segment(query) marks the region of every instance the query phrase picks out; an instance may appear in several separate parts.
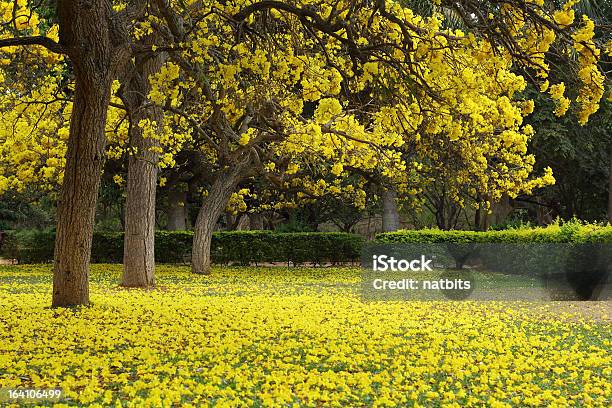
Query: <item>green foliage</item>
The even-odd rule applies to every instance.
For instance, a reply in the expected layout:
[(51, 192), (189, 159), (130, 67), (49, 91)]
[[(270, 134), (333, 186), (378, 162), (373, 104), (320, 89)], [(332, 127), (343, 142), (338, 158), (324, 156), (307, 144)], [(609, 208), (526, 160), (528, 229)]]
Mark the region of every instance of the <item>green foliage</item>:
[(95, 232), (94, 235), (92, 245), (92, 262), (99, 263), (111, 263), (122, 262), (123, 256), (123, 248), (124, 234), (121, 232)]
[(21, 263), (41, 263), (51, 261), (53, 258), (55, 231), (50, 229), (45, 230), (34, 230), (8, 231), (4, 237), (0, 251), (0, 257), (11, 259), (16, 259)]
[[(363, 241), (362, 237), (353, 234), (312, 232), (280, 233), (269, 231), (231, 231), (231, 232), (214, 232), (211, 248), (213, 262), (219, 264), (237, 263), (244, 265), (268, 262), (284, 262), (296, 265), (305, 263), (322, 264), (328, 262), (334, 263), (358, 261)], [(53, 245), (55, 234), (53, 230), (33, 231), (10, 232), (7, 236), (1, 255), (6, 258), (16, 259), (21, 263), (38, 263), (51, 262), (53, 258)], [(156, 261), (160, 263), (179, 263), (188, 262), (190, 258), (193, 235), (191, 231), (156, 231)], [(96, 232), (93, 239), (92, 252), (92, 263), (121, 263), (123, 255), (123, 232)]]
[[(477, 264), (487, 270), (512, 274), (528, 275), (546, 279), (547, 284), (571, 283), (574, 289), (589, 287), (588, 291), (580, 293), (581, 298), (590, 299), (593, 287), (604, 278), (611, 261), (608, 244), (612, 243), (612, 227), (593, 224), (587, 224), (574, 220), (569, 222), (537, 228), (526, 227), (485, 232), (429, 229), (414, 231), (401, 231), (379, 234), (375, 240), (380, 244), (409, 244), (413, 247), (425, 242), (424, 251), (436, 253), (442, 259), (449, 254), (454, 260), (457, 268), (461, 269), (468, 259), (477, 260)], [(596, 265), (605, 265), (601, 269)]]
[[(165, 263), (184, 263), (189, 262), (190, 258), (193, 238), (193, 233), (190, 231), (156, 231), (155, 240), (155, 254), (156, 262)], [(117, 263), (121, 263), (123, 258), (119, 257), (112, 262)], [(121, 240), (121, 246), (123, 246), (123, 240)], [(119, 234), (123, 237), (122, 233)]]
[(313, 232), (313, 224), (318, 225), (320, 220), (311, 221), (310, 226), (307, 219), (304, 215), (307, 211), (303, 208), (298, 208), (290, 212), (289, 216), (287, 221), (276, 226), (274, 231), (281, 233), (309, 232)]
[(23, 192), (25, 193), (3, 196), (0, 202), (0, 231), (4, 230), (21, 229), (44, 229), (52, 226), (55, 222), (55, 217), (54, 202), (46, 197), (41, 197), (29, 192)]
[(612, 243), (612, 227), (584, 223), (574, 220), (569, 222), (552, 224), (546, 227), (524, 227), (502, 230), (478, 231), (441, 230), (435, 229), (411, 230), (402, 230), (394, 232), (378, 234), (375, 240), (380, 243), (586, 243)]
[(213, 236), (212, 253), (213, 262), (224, 264), (232, 262), (239, 262), (243, 264), (263, 262), (290, 262), (294, 264), (312, 263), (319, 264), (326, 262), (337, 263), (357, 260), (359, 258), (363, 239), (359, 235), (341, 233), (306, 232), (286, 233), (279, 233), (268, 231), (233, 231), (231, 232), (218, 232)]
[[(593, 220), (601, 220), (606, 218), (608, 197), (607, 190), (610, 154), (610, 129), (612, 125), (612, 103), (602, 100), (599, 111), (591, 117), (586, 125), (581, 126), (573, 111), (561, 118), (553, 113), (554, 107), (552, 102), (546, 98), (532, 86), (529, 86), (524, 97), (534, 99), (536, 107), (534, 113), (526, 118), (526, 122), (532, 125), (536, 132), (530, 143), (530, 152), (536, 156), (536, 171), (540, 171), (544, 168), (551, 167), (556, 181), (555, 185), (546, 187), (540, 191), (538, 201), (544, 203), (554, 214), (566, 219), (576, 216), (582, 219)], [(567, 69), (567, 77), (551, 78), (551, 82), (567, 81), (570, 93), (575, 93), (576, 79), (571, 77), (573, 70)]]

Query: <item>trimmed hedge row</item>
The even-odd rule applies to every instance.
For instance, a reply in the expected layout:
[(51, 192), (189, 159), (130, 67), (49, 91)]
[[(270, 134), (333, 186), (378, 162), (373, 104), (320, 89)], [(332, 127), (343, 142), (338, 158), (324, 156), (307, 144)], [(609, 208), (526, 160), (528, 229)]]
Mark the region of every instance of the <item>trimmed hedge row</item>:
[(547, 227), (513, 229), (483, 232), (454, 230), (447, 231), (434, 229), (412, 230), (402, 230), (394, 232), (378, 234), (375, 242), (382, 243), (603, 243), (612, 243), (612, 227), (608, 226), (604, 227), (595, 225), (574, 223), (566, 223), (561, 225), (551, 225)]
[[(314, 264), (352, 262), (358, 261), (363, 243), (363, 238), (355, 234), (339, 233), (278, 233), (271, 231), (228, 231), (230, 232), (214, 232), (211, 249), (213, 262), (219, 264), (237, 263), (244, 265), (271, 262), (283, 262), (295, 264), (312, 263)], [(46, 231), (30, 231), (8, 232), (1, 251), (2, 258), (17, 259), (19, 263), (43, 263), (52, 261), (55, 235), (54, 230)], [(156, 231), (156, 263), (181, 263), (190, 261), (193, 231)], [(92, 263), (121, 263), (123, 255), (123, 232), (96, 232), (93, 239), (92, 250)]]
[[(213, 233), (212, 250), (213, 263), (228, 264), (236, 263), (244, 265), (271, 262), (284, 262), (296, 264), (311, 263), (315, 264), (349, 262), (358, 261), (364, 241), (362, 237), (353, 234), (339, 233), (279, 233), (271, 231), (230, 231)], [(376, 235), (375, 243), (587, 243), (612, 243), (612, 227), (567, 223), (540, 228), (526, 228), (482, 232), (451, 230), (447, 231), (433, 229), (415, 230), (406, 230)], [(41, 263), (53, 261), (54, 230), (31, 230), (29, 231), (9, 232), (5, 237), (0, 254), (3, 258), (16, 259), (21, 263)], [(182, 263), (190, 261), (193, 235), (192, 231), (156, 231), (156, 261), (160, 263)], [(121, 263), (123, 255), (123, 232), (95, 232), (92, 247), (92, 263)]]
[(596, 287), (607, 280), (612, 262), (612, 254), (609, 249), (612, 239), (612, 227), (572, 222), (536, 228), (523, 228), (484, 232), (464, 231), (444, 231), (431, 229), (421, 230), (405, 230), (377, 235), (375, 243), (382, 244), (396, 245), (400, 248), (407, 243), (407, 251), (417, 251), (423, 244), (423, 251), (436, 253), (442, 260), (450, 256), (454, 261), (456, 268), (461, 269), (467, 262), (489, 271), (535, 276), (546, 280), (547, 285), (559, 285), (565, 282), (583, 299), (590, 299)]

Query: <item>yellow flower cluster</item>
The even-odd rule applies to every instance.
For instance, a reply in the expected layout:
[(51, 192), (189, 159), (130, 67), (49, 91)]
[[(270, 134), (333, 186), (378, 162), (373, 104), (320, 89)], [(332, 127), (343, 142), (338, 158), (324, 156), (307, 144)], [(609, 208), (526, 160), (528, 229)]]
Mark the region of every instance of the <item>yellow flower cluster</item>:
[(149, 95), (150, 101), (160, 104), (164, 104), (167, 98), (168, 98), (173, 106), (175, 106), (179, 90), (173, 84), (179, 77), (179, 68), (176, 64), (170, 63), (166, 63), (160, 70), (159, 72), (151, 76), (150, 81), (152, 89)]
[(68, 123), (72, 104), (56, 99), (56, 95), (61, 92), (59, 81), (53, 75), (40, 78), (34, 89), (25, 89), (17, 87), (0, 95), (0, 166), (0, 195), (9, 190), (21, 192), (29, 185), (37, 184), (42, 191), (54, 190), (61, 182), (65, 163), (65, 150), (69, 132)]
[(555, 107), (554, 111), (555, 115), (559, 117), (565, 115), (568, 109), (570, 104), (570, 100), (564, 96), (565, 90), (565, 83), (560, 83), (551, 86), (548, 90), (552, 98), (555, 103)]
[(73, 405), (99, 407), (217, 406), (222, 407), (253, 406), (447, 406), (537, 407), (608, 406), (612, 397), (611, 327), (608, 321), (591, 321), (572, 314), (559, 314), (547, 304), (500, 302), (362, 302), (359, 293), (359, 269), (214, 268), (212, 276), (194, 276), (184, 267), (160, 266), (158, 275), (159, 289), (148, 292), (116, 288), (121, 266), (95, 265), (92, 272), (92, 306), (75, 310), (46, 308), (51, 292), (50, 266), (0, 266), (0, 388), (63, 388), (66, 397), (56, 407)]
[[(331, 26), (343, 27), (343, 19), (349, 16), (355, 28), (350, 34), (359, 50), (346, 46), (349, 34), (341, 28), (332, 34), (306, 30), (297, 16), (274, 8), (249, 15), (245, 22), (247, 31), (239, 35), (227, 18), (250, 4), (251, 0), (223, 2), (187, 2), (174, 10), (193, 25), (179, 43), (158, 44), (176, 48), (171, 61), (151, 77), (150, 101), (166, 108), (162, 129), (148, 119), (140, 123), (146, 135), (160, 140), (154, 147), (160, 158), (160, 167), (173, 168), (175, 155), (198, 134), (199, 139), (192, 147), (199, 150), (216, 170), (224, 169), (217, 160), (259, 150), (274, 161), (290, 163), (287, 174), (295, 174), (313, 164), (329, 169), (333, 177), (350, 176), (350, 167), (374, 174), (400, 186), (399, 190), (415, 189), (414, 173), (405, 171), (413, 165), (405, 160), (413, 156), (427, 178), (443, 172), (444, 178), (494, 198), (506, 193), (513, 196), (552, 182), (552, 175), (532, 176), (534, 157), (527, 154), (527, 146), (534, 129), (523, 125), (523, 117), (533, 111), (533, 103), (516, 98), (526, 86), (524, 78), (515, 74), (515, 59), (505, 50), (471, 33), (445, 28), (443, 15), (436, 13), (429, 17), (420, 16), (396, 1), (385, 2), (386, 11), (405, 24), (404, 28), (367, 6), (353, 10), (352, 2), (329, 0), (295, 0), (292, 4), (329, 18)], [(57, 64), (57, 71), (49, 79), (12, 92), (11, 70), (0, 71), (0, 78), (7, 89), (0, 99), (3, 131), (0, 157), (0, 193), (37, 183), (47, 186), (60, 182), (71, 103), (37, 104), (24, 117), (13, 113), (18, 103), (34, 101), (29, 91), (36, 88), (45, 99), (65, 85), (64, 65)], [(559, 9), (538, 17), (551, 23), (537, 28), (523, 10), (506, 2), (500, 9), (500, 18), (518, 41), (516, 52), (529, 57), (526, 62), (543, 82), (542, 93), (548, 90), (546, 55), (556, 38), (555, 30), (545, 27), (555, 23), (572, 34), (572, 45), (579, 57), (581, 87), (576, 100), (581, 124), (598, 109), (603, 93), (603, 76), (597, 65), (600, 51), (594, 44), (594, 22), (584, 16), (580, 24), (573, 22), (575, 0), (569, 0)], [(108, 158), (121, 160), (128, 150), (128, 121), (123, 111), (110, 107), (108, 114)], [(18, 16), (31, 15), (27, 25), (19, 28), (25, 33), (46, 35), (57, 40), (58, 29), (27, 9), (26, 1), (0, 2), (0, 14), (9, 19), (16, 3)], [(138, 39), (165, 23), (152, 14), (134, 25), (132, 35)], [(550, 89), (559, 116), (567, 111), (570, 103), (559, 83)], [(35, 46), (30, 58), (56, 63), (62, 61)], [(8, 64), (16, 48), (2, 49), (2, 64)], [(259, 31), (269, 33), (271, 40), (247, 34)], [(0, 31), (0, 38), (16, 34), (4, 26)], [(120, 104), (114, 87), (113, 101)], [(408, 70), (400, 75), (398, 65)]]
[(575, 32), (572, 36), (575, 50), (578, 52), (579, 68), (578, 76), (582, 84), (576, 101), (580, 106), (580, 110), (578, 114), (580, 124), (585, 124), (591, 115), (599, 109), (599, 103), (604, 93), (604, 77), (597, 65), (600, 54), (600, 49), (596, 47), (593, 39), (594, 35), (595, 25), (593, 21), (585, 15), (583, 15), (582, 22), (582, 27)]
[[(11, 0), (7, 1), (0, 1), (0, 21), (2, 21), (2, 27), (0, 27), (0, 39), (9, 38), (15, 35), (14, 30), (21, 34), (37, 36), (43, 35), (57, 42), (59, 39), (59, 26), (43, 19), (39, 13), (39, 7), (29, 8), (31, 5), (27, 0)], [(23, 47), (16, 46), (2, 48), (2, 53), (5, 55), (0, 56), (0, 65), (9, 65), (13, 57), (19, 54), (29, 62), (28, 69), (35, 69), (41, 65), (58, 63), (64, 59), (62, 55), (53, 53), (41, 46), (33, 46), (25, 52)]]
[(253, 193), (248, 188), (244, 188), (236, 192), (232, 193), (226, 207), (226, 211), (232, 213), (230, 214), (236, 215), (239, 213), (247, 211), (247, 205), (245, 201), (245, 197), (257, 198), (257, 194)]
[[(157, 103), (183, 106), (192, 121), (207, 129), (217, 129), (208, 121), (221, 117), (235, 129), (241, 129), (227, 146), (232, 150), (262, 148), (279, 162), (289, 163), (284, 174), (304, 178), (305, 195), (320, 196), (324, 191), (333, 194), (338, 186), (324, 177), (302, 176), (303, 169), (325, 168), (335, 177), (351, 176), (350, 168), (377, 174), (399, 185), (401, 191), (414, 190), (416, 180), (404, 158), (416, 152), (417, 162), (438, 167), (445, 164), (459, 171), (443, 177), (495, 197), (508, 193), (514, 196), (554, 181), (549, 173), (532, 179), (533, 157), (527, 154), (527, 144), (534, 130), (522, 125), (523, 117), (533, 111), (533, 102), (514, 98), (526, 85), (524, 78), (513, 73), (512, 57), (483, 40), (459, 31), (444, 30), (442, 15), (424, 18), (395, 2), (387, 2), (388, 11), (407, 23), (413, 44), (410, 50), (403, 46), (404, 34), (399, 25), (370, 12), (367, 8), (351, 12), (354, 21), (363, 20), (369, 31), (352, 33), (359, 45), (367, 46), (370, 36), (389, 46), (389, 58), (408, 60), (419, 76), (407, 81), (389, 64), (374, 55), (360, 67), (354, 65), (340, 38), (323, 35), (322, 43), (303, 30), (298, 18), (282, 11), (251, 15), (247, 22), (256, 30), (263, 23), (269, 30), (278, 25), (279, 31), (274, 36), (274, 48), (244, 35), (237, 43), (234, 31), (219, 14), (206, 7), (191, 10), (192, 15), (200, 15), (200, 22), (181, 45), (182, 58), (193, 63), (194, 71), (184, 71), (171, 63), (165, 71), (153, 77), (150, 98)], [(555, 37), (552, 30), (534, 30), (525, 23), (518, 10), (507, 10), (526, 54), (535, 54), (533, 62), (543, 74), (547, 72), (543, 59)], [(332, 6), (325, 1), (315, 4), (302, 0), (296, 2), (324, 15), (335, 9), (339, 16), (351, 8), (344, 2)], [(266, 143), (270, 138), (256, 121), (246, 122), (245, 117), (263, 117), (283, 133), (271, 144)], [(212, 132), (209, 139), (198, 143), (198, 149), (223, 150), (225, 134)], [(244, 4), (240, 0), (223, 6), (226, 15), (234, 14)], [(365, 99), (355, 102), (346, 98), (341, 87)], [(559, 99), (559, 115), (567, 109), (568, 99)], [(461, 163), (440, 156), (449, 150)], [(211, 154), (211, 166), (221, 156)]]
[[(10, 191), (21, 192), (31, 185), (44, 192), (57, 190), (62, 181), (65, 163), (66, 145), (69, 135), (70, 117), (72, 110), (72, 103), (66, 95), (73, 91), (73, 85), (62, 83), (61, 66), (51, 75), (44, 76), (27, 85), (17, 82), (0, 95), (0, 162), (0, 195)], [(108, 137), (107, 157), (112, 158), (121, 158), (128, 146), (128, 122), (125, 111), (109, 106), (106, 130)], [(188, 136), (188, 131), (177, 135), (171, 134), (173, 147), (178, 144), (173, 139)], [(120, 86), (115, 80), (114, 91)], [(169, 126), (164, 134), (171, 132)], [(116, 96), (113, 102), (120, 102)]]

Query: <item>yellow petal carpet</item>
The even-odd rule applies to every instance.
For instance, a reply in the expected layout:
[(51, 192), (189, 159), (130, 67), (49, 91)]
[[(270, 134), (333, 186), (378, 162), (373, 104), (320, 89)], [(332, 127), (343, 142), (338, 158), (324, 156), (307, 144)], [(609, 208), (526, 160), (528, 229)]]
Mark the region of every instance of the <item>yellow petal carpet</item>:
[(51, 291), (51, 265), (0, 266), (0, 388), (63, 388), (65, 398), (55, 406), (457, 406), (610, 406), (612, 395), (611, 322), (606, 314), (609, 303), (591, 303), (597, 318), (552, 303), (407, 301), (397, 302), (362, 302), (359, 290), (360, 272), (354, 268), (214, 268), (211, 276), (192, 276), (186, 267), (158, 266), (158, 289), (149, 292), (117, 288), (120, 265), (93, 265), (91, 278), (92, 306), (74, 310), (49, 308)]

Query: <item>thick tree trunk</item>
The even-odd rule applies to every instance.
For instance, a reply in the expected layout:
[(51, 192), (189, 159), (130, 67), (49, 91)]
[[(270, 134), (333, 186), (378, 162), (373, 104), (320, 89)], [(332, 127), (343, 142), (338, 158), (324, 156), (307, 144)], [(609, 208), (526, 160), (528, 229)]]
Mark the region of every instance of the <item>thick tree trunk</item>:
[(122, 286), (146, 288), (155, 286), (155, 258), (154, 254), (155, 222), (158, 153), (151, 150), (159, 145), (156, 139), (143, 135), (143, 130), (138, 123), (145, 118), (156, 122), (157, 126), (161, 126), (163, 114), (157, 106), (147, 106), (148, 102), (147, 96), (150, 91), (149, 76), (161, 68), (163, 61), (163, 56), (159, 55), (145, 59), (137, 58), (135, 62), (135, 71), (122, 89), (122, 97), (130, 115), (130, 124), (129, 135), (131, 147), (135, 150), (129, 157), (125, 218), (124, 252), (123, 263)]
[(123, 270), (121, 286), (146, 288), (155, 286), (154, 272), (155, 268), (154, 246), (155, 230), (155, 208), (157, 177), (157, 155), (149, 150), (154, 143), (150, 138), (143, 138), (141, 129), (137, 126), (131, 126), (130, 136), (133, 146), (137, 148), (137, 153), (129, 157), (127, 189), (125, 212), (125, 224)]
[(229, 198), (239, 182), (239, 171), (237, 165), (230, 173), (219, 175), (217, 179), (213, 184), (208, 194), (204, 199), (198, 214), (194, 228), (194, 234), (192, 250), (192, 272), (199, 274), (209, 274), (211, 263), (211, 249), (212, 235), (215, 226), (219, 218), (227, 205)]
[(167, 229), (171, 231), (183, 231), (187, 229), (186, 223), (187, 215), (187, 193), (180, 188), (180, 186), (175, 186), (168, 191), (168, 207), (167, 216), (168, 218)]
[(69, 55), (72, 61), (76, 80), (63, 183), (58, 203), (54, 266), (52, 306), (64, 306), (84, 305), (89, 304), (88, 278), (95, 213), (101, 173), (105, 154), (105, 125), (112, 81), (112, 60), (113, 48), (110, 40), (109, 21), (112, 6), (108, 0), (92, 0), (86, 8), (79, 2), (59, 1), (57, 7), (60, 24), (60, 42), (69, 49)]
[(393, 190), (384, 190), (382, 194), (382, 198), (383, 210), (382, 216), (383, 232), (390, 232), (397, 231), (400, 227), (400, 220), (397, 202), (396, 199), (396, 192)]

